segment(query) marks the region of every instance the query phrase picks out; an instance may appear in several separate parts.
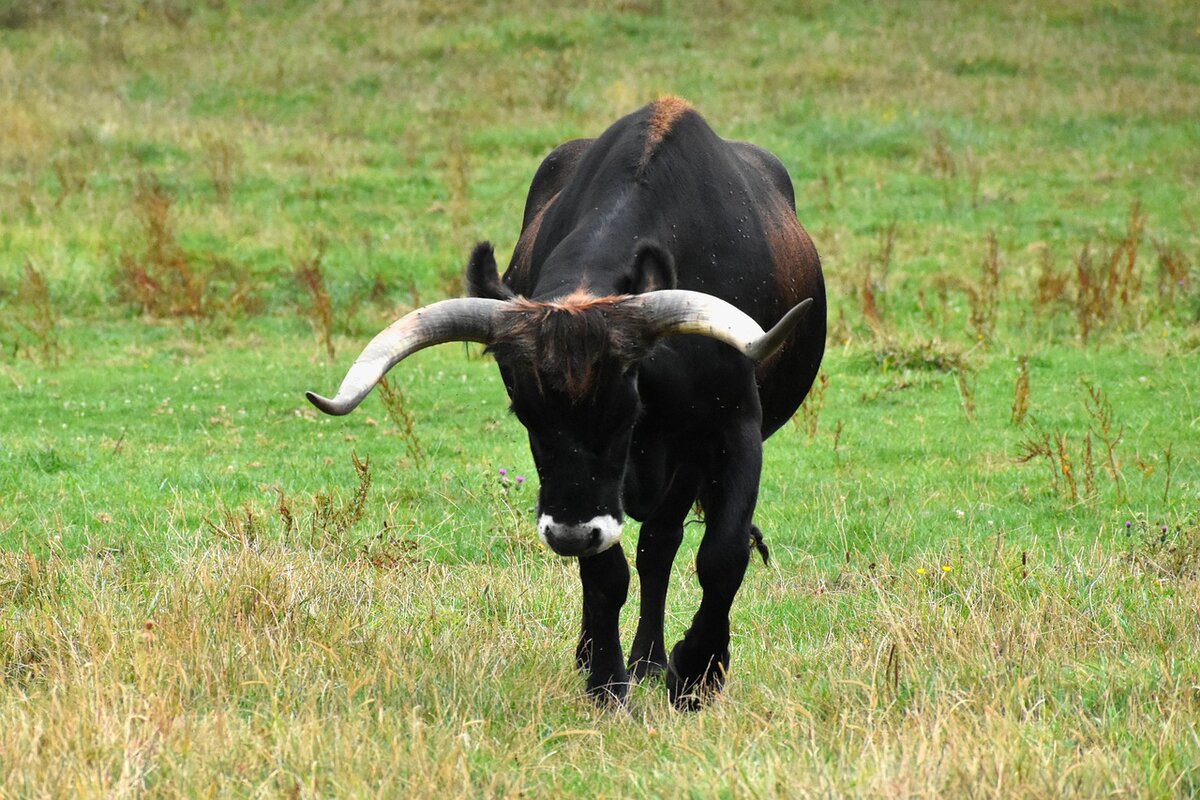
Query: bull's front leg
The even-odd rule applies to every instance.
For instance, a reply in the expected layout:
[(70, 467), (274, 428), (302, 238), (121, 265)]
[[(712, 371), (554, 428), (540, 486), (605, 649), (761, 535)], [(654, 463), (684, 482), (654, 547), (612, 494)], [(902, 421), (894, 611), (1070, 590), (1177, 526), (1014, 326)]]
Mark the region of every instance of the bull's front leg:
[(619, 626), (620, 611), (626, 600), (630, 579), (629, 568), (622, 548), (619, 543), (598, 554), (579, 558), (583, 600), (582, 629), (576, 652), (576, 665), (587, 674), (587, 691), (598, 703), (623, 703), (628, 695), (629, 683), (620, 641)]
[(641, 590), (641, 604), (638, 624), (629, 659), (629, 670), (634, 681), (666, 671), (667, 653), (664, 642), (665, 605), (672, 565), (683, 536), (683, 523), (696, 498), (698, 476), (690, 470), (680, 469), (675, 474), (667, 491), (653, 512), (643, 523), (639, 535), (636, 560)]
[(714, 476), (702, 486), (700, 499), (705, 512), (706, 530), (696, 558), (697, 575), (703, 591), (701, 604), (682, 640), (672, 650), (668, 668), (668, 692), (673, 705), (684, 710), (695, 710), (721, 690), (729, 667), (730, 611), (735, 596), (742, 582), (749, 560), (752, 523), (761, 472), (762, 450), (757, 421), (727, 432), (721, 447)]

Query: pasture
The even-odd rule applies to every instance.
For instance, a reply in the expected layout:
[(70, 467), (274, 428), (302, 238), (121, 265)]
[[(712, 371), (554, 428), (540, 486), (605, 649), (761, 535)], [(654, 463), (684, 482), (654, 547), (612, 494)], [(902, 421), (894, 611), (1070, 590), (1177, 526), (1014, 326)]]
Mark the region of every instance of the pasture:
[[(1196, 797), (1200, 786), (1200, 13), (1190, 2), (870, 3), (624, 0), (559, 8), (530, 1), (180, 3), (173, 0), (0, 2), (0, 796)], [(577, 567), (538, 544), (533, 523), (537, 476), (493, 363), (474, 346), (451, 345), (414, 355), (349, 418), (323, 418), (303, 400), (306, 388), (329, 393), (372, 333), (418, 304), (458, 294), (470, 246), (490, 237), (503, 266), (517, 239), (526, 189), (543, 154), (668, 92), (689, 98), (719, 133), (770, 148), (792, 172), (799, 212), (823, 258), (832, 313), (822, 380), (799, 415), (768, 442), (757, 521), (773, 553), (770, 568), (753, 561), (734, 608), (732, 669), (724, 696), (697, 715), (672, 711), (661, 680), (634, 687), (628, 711), (600, 711), (587, 699), (571, 658), (579, 619)], [(668, 645), (684, 630), (700, 596), (691, 567), (699, 525), (689, 526), (668, 599)], [(629, 647), (637, 593), (623, 615)]]

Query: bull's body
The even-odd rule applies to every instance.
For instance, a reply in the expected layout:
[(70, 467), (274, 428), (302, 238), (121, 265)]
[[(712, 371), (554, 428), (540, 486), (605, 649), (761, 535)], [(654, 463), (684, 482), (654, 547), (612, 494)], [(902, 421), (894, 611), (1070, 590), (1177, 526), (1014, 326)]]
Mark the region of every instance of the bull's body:
[[(606, 296), (662, 286), (657, 277), (632, 274), (637, 248), (655, 242), (674, 264), (675, 287), (715, 295), (741, 308), (766, 330), (805, 297), (816, 303), (781, 351), (757, 367), (726, 344), (698, 335), (662, 339), (639, 364), (637, 377), (641, 408), (626, 461), (621, 494), (626, 514), (642, 522), (636, 557), (642, 588), (641, 615), (628, 664), (637, 676), (668, 667), (663, 638), (664, 605), (671, 565), (682, 538), (684, 518), (698, 501), (704, 511), (706, 528), (696, 565), (705, 600), (674, 656), (670, 677), (673, 697), (717, 686), (728, 663), (729, 609), (747, 566), (762, 458), (762, 441), (794, 414), (816, 377), (825, 343), (825, 298), (818, 254), (796, 217), (791, 179), (776, 157), (751, 144), (723, 140), (683, 102), (670, 97), (618, 121), (597, 139), (576, 140), (560, 146), (544, 160), (530, 187), (521, 236), (502, 282), (517, 295), (540, 301), (560, 301), (572, 295)], [(579, 663), (590, 671), (589, 688), (620, 687), (628, 679), (617, 636), (617, 620), (630, 580), (623, 552), (618, 546), (579, 561), (585, 601)], [(573, 522), (587, 520), (586, 506), (571, 518), (571, 486), (560, 510)]]
[[(826, 310), (820, 259), (796, 217), (791, 179), (776, 157), (753, 145), (720, 139), (691, 107), (677, 98), (665, 98), (616, 122), (598, 138), (567, 142), (544, 159), (530, 187), (520, 239), (502, 281), (489, 244), (476, 247), (466, 274), (473, 299), (446, 301), (412, 313), (376, 337), (350, 371), (334, 401), (310, 394), (312, 401), (332, 414), (353, 409), (385, 371), (415, 349), (455, 338), (486, 342), (495, 356), (516, 415), (527, 429), (539, 477), (538, 535), (558, 553), (579, 558), (583, 597), (583, 621), (576, 662), (588, 673), (588, 691), (597, 698), (624, 700), (630, 678), (667, 670), (670, 697), (681, 707), (693, 707), (722, 685), (729, 662), (729, 611), (748, 564), (752, 539), (767, 554), (753, 520), (762, 463), (762, 442), (794, 413), (813, 383), (824, 351)], [(684, 519), (699, 502), (706, 526), (695, 564), (704, 597), (688, 631), (668, 656), (663, 637), (664, 608), (671, 566), (682, 538)], [(636, 557), (642, 592), (641, 614), (627, 666), (617, 625), (631, 575), (619, 539), (625, 513), (642, 522)]]

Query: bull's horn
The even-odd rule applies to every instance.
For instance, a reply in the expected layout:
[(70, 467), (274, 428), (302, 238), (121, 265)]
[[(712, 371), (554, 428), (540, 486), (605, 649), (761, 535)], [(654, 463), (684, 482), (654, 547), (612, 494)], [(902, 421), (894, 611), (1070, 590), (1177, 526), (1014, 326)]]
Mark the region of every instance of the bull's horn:
[(641, 305), (657, 336), (679, 333), (701, 334), (729, 344), (756, 362), (764, 360), (783, 344), (795, 327), (807, 314), (814, 302), (812, 298), (806, 299), (795, 306), (766, 333), (750, 316), (730, 303), (709, 294), (686, 290), (659, 290), (636, 296), (635, 301)]
[(348, 371), (335, 397), (331, 399), (310, 392), (306, 392), (307, 399), (323, 412), (333, 415), (344, 415), (356, 408), (380, 380), (393, 366), (412, 353), (433, 345), (455, 341), (489, 342), (494, 314), (506, 302), (498, 300), (481, 298), (458, 298), (441, 301), (410, 312), (374, 337)]

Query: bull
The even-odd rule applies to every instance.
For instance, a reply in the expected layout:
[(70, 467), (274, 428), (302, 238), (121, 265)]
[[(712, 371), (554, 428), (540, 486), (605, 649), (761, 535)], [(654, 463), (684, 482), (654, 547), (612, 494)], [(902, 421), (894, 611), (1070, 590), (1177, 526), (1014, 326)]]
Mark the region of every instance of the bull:
[[(766, 561), (768, 552), (754, 521), (765, 440), (793, 415), (814, 382), (825, 347), (826, 303), (820, 260), (811, 239), (797, 220), (792, 182), (780, 160), (759, 146), (720, 138), (693, 107), (679, 98), (665, 97), (617, 121), (597, 138), (568, 141), (544, 158), (530, 185), (519, 241), (501, 280), (491, 243), (477, 244), (466, 268), (467, 297), (437, 302), (409, 313), (375, 336), (352, 366), (332, 400), (309, 392), (307, 398), (325, 413), (340, 415), (352, 411), (391, 367), (421, 348), (452, 341), (480, 342), (494, 357), (515, 415), (526, 429), (539, 480), (536, 533), (555, 554), (577, 558), (582, 589), (582, 628), (575, 655), (590, 695), (602, 703), (624, 703), (631, 680), (665, 672), (669, 698), (678, 708), (696, 709), (722, 689), (729, 666), (730, 611), (754, 546)], [(669, 654), (664, 643), (664, 613), (669, 577), (688, 513), (700, 507), (705, 525), (695, 564), (703, 598), (686, 632)], [(623, 657), (618, 623), (631, 578), (621, 539), (625, 517), (642, 522), (635, 555), (641, 590), (640, 615), (628, 660)]]

